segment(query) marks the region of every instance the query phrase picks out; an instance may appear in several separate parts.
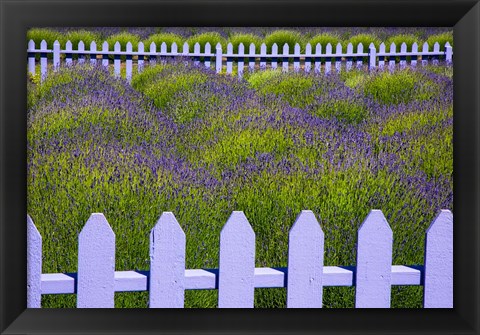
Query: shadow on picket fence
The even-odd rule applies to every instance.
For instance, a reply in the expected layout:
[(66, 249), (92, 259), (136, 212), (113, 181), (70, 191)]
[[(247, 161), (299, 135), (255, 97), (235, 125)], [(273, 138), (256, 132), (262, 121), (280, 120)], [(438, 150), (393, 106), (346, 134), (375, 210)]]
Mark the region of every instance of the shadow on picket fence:
[(372, 210), (358, 230), (357, 257), (356, 266), (324, 266), (324, 233), (312, 211), (304, 210), (299, 215), (289, 233), (288, 268), (255, 268), (255, 234), (243, 212), (234, 211), (221, 231), (219, 269), (185, 269), (185, 255), (186, 237), (172, 212), (164, 212), (150, 233), (150, 271), (115, 271), (115, 235), (103, 214), (99, 213), (92, 214), (78, 237), (78, 273), (66, 273), (42, 274), (42, 239), (31, 218), (27, 214), (27, 308), (41, 308), (41, 294), (76, 294), (78, 308), (114, 308), (114, 292), (139, 291), (149, 291), (149, 308), (183, 308), (185, 290), (218, 289), (218, 308), (254, 308), (254, 288), (287, 288), (287, 308), (322, 308), (322, 292), (324, 286), (355, 286), (355, 308), (390, 308), (391, 285), (424, 285), (424, 298), (423, 303), (425, 308), (453, 308), (453, 213), (448, 210), (441, 210), (426, 232), (425, 265), (392, 265), (392, 253), (393, 233), (381, 210)]

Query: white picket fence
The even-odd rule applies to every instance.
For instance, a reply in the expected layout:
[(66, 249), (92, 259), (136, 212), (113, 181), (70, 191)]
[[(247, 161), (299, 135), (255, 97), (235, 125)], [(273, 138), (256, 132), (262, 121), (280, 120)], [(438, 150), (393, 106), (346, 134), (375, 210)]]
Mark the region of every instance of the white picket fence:
[(127, 80), (131, 80), (134, 60), (136, 61), (137, 71), (141, 73), (146, 61), (154, 63), (161, 57), (191, 57), (197, 65), (202, 59), (204, 66), (210, 68), (212, 64), (212, 58), (215, 58), (215, 69), (217, 73), (221, 73), (226, 63), (225, 71), (229, 74), (233, 73), (235, 65), (239, 78), (243, 76), (245, 65), (245, 59), (248, 59), (248, 68), (250, 72), (257, 69), (278, 68), (280, 62), (283, 71), (288, 71), (291, 66), (289, 59), (293, 59), (293, 71), (299, 71), (303, 68), (304, 72), (309, 72), (313, 69), (317, 73), (322, 72), (322, 63), (324, 73), (329, 73), (332, 69), (332, 65), (338, 72), (344, 67), (348, 71), (354, 67), (364, 67), (363, 58), (368, 56), (368, 68), (384, 68), (386, 61), (391, 71), (395, 66), (397, 57), (401, 58), (398, 64), (402, 67), (407, 65), (407, 57), (411, 58), (409, 62), (411, 66), (415, 66), (419, 60), (424, 66), (430, 61), (434, 64), (438, 64), (440, 58), (451, 64), (453, 53), (452, 48), (447, 41), (444, 51), (440, 51), (440, 46), (438, 42), (434, 44), (433, 50), (429, 50), (429, 43), (424, 43), (421, 51), (417, 43), (413, 44), (411, 50), (407, 50), (407, 45), (402, 43), (398, 52), (395, 43), (391, 43), (389, 51), (383, 42), (377, 51), (372, 42), (366, 51), (363, 45), (359, 44), (355, 53), (354, 46), (350, 43), (344, 52), (340, 43), (336, 45), (334, 53), (332, 44), (327, 44), (324, 49), (320, 43), (314, 46), (307, 44), (302, 54), (299, 43), (295, 45), (293, 53), (290, 53), (289, 45), (285, 44), (280, 54), (276, 43), (272, 47), (271, 53), (267, 53), (267, 46), (263, 43), (258, 51), (252, 42), (247, 53), (243, 44), (239, 45), (238, 52), (234, 53), (232, 44), (228, 43), (226, 54), (222, 50), (222, 46), (218, 43), (213, 53), (210, 43), (206, 43), (203, 51), (197, 42), (191, 53), (188, 43), (184, 43), (182, 51), (178, 52), (178, 47), (175, 42), (168, 48), (165, 42), (160, 45), (160, 51), (153, 41), (146, 52), (143, 42), (138, 43), (137, 51), (133, 51), (132, 45), (129, 41), (126, 46), (126, 50), (122, 50), (119, 42), (114, 43), (114, 51), (109, 51), (109, 44), (105, 41), (102, 45), (102, 50), (97, 50), (97, 42), (91, 42), (89, 50), (85, 50), (85, 45), (81, 40), (75, 51), (70, 41), (66, 42), (65, 49), (61, 49), (59, 41), (55, 41), (52, 49), (48, 49), (45, 41), (41, 41), (40, 48), (36, 49), (34, 40), (30, 40), (28, 44), (28, 71), (34, 76), (36, 71), (36, 54), (40, 54), (40, 71), (42, 81), (47, 74), (48, 68), (47, 64), (48, 54), (53, 54), (53, 69), (59, 68), (63, 54), (67, 65), (73, 63), (73, 55), (78, 55), (78, 62), (83, 62), (87, 60), (95, 64), (99, 61), (107, 68), (110, 63), (109, 56), (113, 56), (114, 72), (116, 76), (120, 76), (122, 56), (126, 57), (125, 66)]
[(441, 210), (426, 232), (424, 266), (392, 265), (392, 231), (381, 210), (372, 210), (359, 229), (356, 266), (324, 266), (324, 234), (313, 212), (304, 210), (297, 218), (289, 233), (288, 268), (255, 268), (255, 234), (243, 212), (234, 211), (221, 231), (219, 269), (185, 269), (185, 235), (172, 212), (164, 212), (150, 234), (150, 271), (115, 271), (115, 235), (103, 214), (99, 213), (92, 214), (80, 234), (78, 246), (78, 273), (64, 273), (42, 274), (42, 239), (31, 218), (27, 215), (28, 236), (27, 251), (27, 307), (32, 308), (41, 308), (41, 294), (77, 294), (77, 308), (114, 308), (114, 292), (139, 291), (149, 291), (149, 308), (182, 308), (184, 304), (184, 290), (218, 289), (218, 308), (252, 308), (254, 304), (254, 288), (287, 288), (287, 308), (322, 308), (322, 291), (325, 286), (356, 286), (355, 307), (360, 308), (390, 308), (391, 285), (424, 285), (424, 308), (453, 308), (453, 214), (448, 210)]

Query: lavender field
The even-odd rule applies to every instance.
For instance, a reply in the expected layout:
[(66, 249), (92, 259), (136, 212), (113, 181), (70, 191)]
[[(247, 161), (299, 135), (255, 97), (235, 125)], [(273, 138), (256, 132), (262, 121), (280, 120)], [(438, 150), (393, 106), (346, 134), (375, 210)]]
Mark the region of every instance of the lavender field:
[[(149, 233), (163, 211), (172, 211), (185, 232), (187, 243), (186, 268), (218, 268), (219, 232), (233, 210), (243, 210), (256, 234), (256, 267), (287, 267), (288, 232), (301, 210), (312, 209), (325, 232), (325, 265), (356, 265), (356, 231), (371, 209), (382, 209), (394, 233), (393, 263), (405, 265), (423, 264), (424, 232), (440, 209), (453, 209), (453, 71), (450, 65), (443, 65), (369, 72), (362, 70), (325, 74), (284, 73), (274, 70), (246, 74), (243, 80), (184, 62), (165, 61), (134, 75), (131, 85), (100, 66), (82, 65), (63, 67), (40, 84), (28, 80), (28, 211), (43, 237), (43, 273), (77, 272), (77, 236), (92, 212), (103, 212), (116, 235), (116, 270), (149, 270)], [(392, 307), (422, 307), (422, 287), (397, 287), (392, 287)], [(324, 306), (331, 308), (354, 307), (354, 287), (324, 288)], [(286, 289), (255, 289), (255, 307), (285, 307)], [(186, 291), (185, 307), (217, 307), (217, 291)], [(116, 293), (115, 307), (147, 307), (148, 292)], [(76, 295), (51, 295), (42, 297), (42, 307), (76, 307)]]

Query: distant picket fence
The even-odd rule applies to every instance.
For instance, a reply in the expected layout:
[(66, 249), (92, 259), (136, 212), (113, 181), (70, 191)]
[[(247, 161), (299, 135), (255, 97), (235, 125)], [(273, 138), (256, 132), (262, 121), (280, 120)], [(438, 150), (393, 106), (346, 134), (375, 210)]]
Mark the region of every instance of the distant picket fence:
[(93, 213), (78, 236), (78, 272), (42, 274), (42, 239), (31, 218), (27, 215), (28, 238), (27, 249), (27, 308), (41, 308), (41, 294), (76, 294), (78, 308), (114, 308), (114, 292), (139, 291), (149, 291), (149, 308), (184, 308), (184, 290), (218, 289), (218, 308), (254, 308), (254, 288), (286, 288), (288, 308), (322, 308), (322, 291), (325, 286), (354, 286), (356, 291), (355, 298), (355, 308), (390, 308), (391, 285), (422, 285), (424, 289), (424, 308), (453, 308), (453, 214), (448, 210), (441, 210), (426, 232), (424, 266), (392, 265), (392, 251), (393, 233), (381, 210), (372, 210), (360, 227), (358, 233), (356, 266), (324, 266), (324, 234), (312, 211), (305, 210), (300, 213), (289, 233), (288, 268), (255, 268), (255, 234), (243, 212), (234, 210), (220, 234), (219, 269), (185, 269), (185, 252), (186, 240), (184, 232), (171, 212), (164, 212), (150, 233), (150, 271), (115, 271), (115, 235), (103, 214)]
[(407, 45), (402, 43), (399, 51), (394, 43), (390, 44), (389, 51), (383, 42), (377, 51), (372, 42), (365, 51), (363, 44), (359, 44), (354, 52), (354, 46), (350, 43), (344, 52), (340, 43), (336, 45), (335, 50), (331, 44), (327, 44), (324, 49), (320, 43), (314, 46), (307, 44), (302, 54), (299, 43), (295, 45), (293, 53), (290, 52), (288, 43), (284, 45), (281, 54), (277, 45), (273, 44), (271, 52), (267, 54), (267, 47), (263, 42), (258, 51), (253, 43), (249, 47), (248, 52), (243, 44), (239, 45), (238, 52), (234, 53), (233, 45), (229, 43), (225, 54), (219, 43), (213, 52), (212, 47), (208, 42), (202, 51), (200, 46), (197, 42), (191, 52), (188, 43), (184, 44), (181, 52), (175, 42), (168, 48), (166, 43), (160, 44), (160, 49), (152, 42), (147, 51), (142, 41), (138, 44), (137, 51), (133, 51), (132, 43), (128, 42), (125, 49), (121, 50), (120, 42), (115, 42), (114, 51), (109, 51), (109, 46), (107, 42), (103, 42), (101, 50), (97, 50), (97, 43), (92, 41), (87, 51), (82, 40), (78, 44), (77, 49), (73, 49), (71, 41), (66, 42), (65, 49), (61, 49), (59, 41), (54, 42), (53, 49), (48, 49), (45, 41), (40, 42), (40, 48), (36, 49), (35, 42), (31, 39), (28, 44), (28, 71), (35, 76), (36, 70), (36, 55), (40, 54), (40, 72), (42, 81), (47, 74), (48, 68), (47, 62), (49, 54), (53, 54), (53, 69), (59, 68), (63, 57), (67, 65), (73, 63), (73, 55), (77, 55), (79, 63), (87, 61), (96, 64), (99, 60), (106, 68), (111, 63), (109, 57), (113, 56), (114, 74), (120, 77), (122, 56), (125, 58), (125, 71), (127, 80), (131, 81), (134, 59), (137, 66), (137, 71), (141, 72), (146, 62), (154, 63), (159, 59), (167, 57), (191, 57), (197, 65), (201, 62), (208, 68), (214, 66), (217, 73), (225, 72), (231, 75), (236, 67), (237, 75), (242, 78), (246, 65), (250, 71), (269, 68), (275, 69), (281, 66), (283, 71), (289, 71), (293, 64), (293, 71), (302, 71), (320, 73), (323, 66), (323, 72), (328, 73), (334, 69), (341, 72), (342, 66), (348, 71), (355, 67), (364, 67), (364, 57), (368, 58), (368, 68), (394, 68), (398, 57), (400, 67), (408, 65), (416, 66), (417, 62), (438, 64), (439, 60), (444, 60), (448, 63), (452, 63), (453, 49), (447, 41), (442, 52), (438, 42), (434, 44), (433, 50), (429, 50), (429, 43), (424, 43), (421, 51), (416, 42), (412, 45), (411, 50), (407, 50)]

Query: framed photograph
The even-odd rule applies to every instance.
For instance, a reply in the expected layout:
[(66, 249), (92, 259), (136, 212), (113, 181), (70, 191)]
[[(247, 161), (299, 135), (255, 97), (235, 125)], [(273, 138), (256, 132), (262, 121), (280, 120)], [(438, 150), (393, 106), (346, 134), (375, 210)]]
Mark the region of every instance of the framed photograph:
[(6, 334), (29, 333), (322, 333), (478, 333), (479, 263), (478, 232), (478, 147), (480, 7), (479, 2), (418, 1), (414, 3), (345, 1), (277, 2), (156, 1), (38, 2), (32, 3), (1, 1), (2, 146), (1, 193), (1, 332)]

